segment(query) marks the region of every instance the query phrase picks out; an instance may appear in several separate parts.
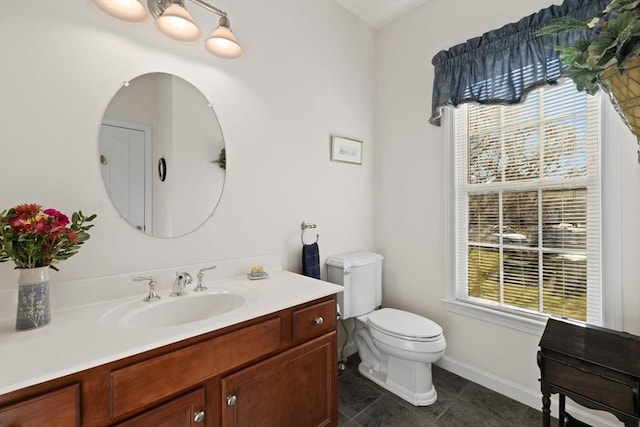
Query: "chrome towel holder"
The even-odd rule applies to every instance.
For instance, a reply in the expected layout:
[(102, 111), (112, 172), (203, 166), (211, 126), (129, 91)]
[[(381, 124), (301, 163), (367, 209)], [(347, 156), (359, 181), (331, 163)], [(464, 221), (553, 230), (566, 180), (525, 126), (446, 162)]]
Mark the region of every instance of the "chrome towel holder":
[[(307, 229), (314, 229), (318, 226), (316, 224), (312, 224), (307, 221), (303, 221), (301, 225), (302, 232), (301, 235), (301, 239), (302, 245), (306, 244), (304, 240), (304, 234)], [(316, 239), (315, 243), (317, 243), (319, 239), (319, 234), (316, 233)]]

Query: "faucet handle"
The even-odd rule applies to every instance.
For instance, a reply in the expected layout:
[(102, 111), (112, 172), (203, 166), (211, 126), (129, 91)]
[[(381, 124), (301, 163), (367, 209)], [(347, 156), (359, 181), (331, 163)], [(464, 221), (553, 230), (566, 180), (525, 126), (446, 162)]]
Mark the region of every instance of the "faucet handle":
[(212, 266), (200, 269), (197, 275), (198, 282), (197, 286), (192, 290), (198, 292), (199, 292), (207, 290), (207, 287), (203, 285), (204, 272), (207, 270), (212, 270), (218, 268), (216, 267), (218, 266), (214, 265)]
[(152, 276), (141, 276), (139, 277), (135, 277), (131, 280), (135, 282), (142, 281), (148, 281), (149, 293), (146, 298), (143, 299), (143, 301), (148, 302), (154, 302), (162, 298), (157, 294), (156, 289), (157, 282), (153, 278)]

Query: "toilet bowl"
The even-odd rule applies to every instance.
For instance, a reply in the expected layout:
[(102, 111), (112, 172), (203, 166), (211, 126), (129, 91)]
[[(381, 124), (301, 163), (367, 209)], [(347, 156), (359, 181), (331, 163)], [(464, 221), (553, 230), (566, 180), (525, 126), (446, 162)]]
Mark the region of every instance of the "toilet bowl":
[(385, 308), (357, 317), (354, 340), (361, 359), (359, 370), (361, 374), (372, 381), (416, 406), (432, 405), (437, 399), (437, 393), (432, 381), (431, 364), (437, 361), (443, 356), (446, 344), (441, 327), (430, 320), (412, 313), (393, 309)]
[(355, 318), (354, 341), (361, 359), (359, 371), (365, 377), (416, 406), (430, 405), (436, 402), (437, 394), (432, 381), (431, 365), (443, 356), (446, 346), (443, 330), (437, 323), (416, 314), (400, 310), (388, 308), (378, 309), (381, 304), (382, 255), (366, 252), (357, 252), (343, 255), (332, 256), (327, 259), (329, 281), (343, 286), (344, 290), (339, 296), (339, 302), (343, 310), (342, 319)]

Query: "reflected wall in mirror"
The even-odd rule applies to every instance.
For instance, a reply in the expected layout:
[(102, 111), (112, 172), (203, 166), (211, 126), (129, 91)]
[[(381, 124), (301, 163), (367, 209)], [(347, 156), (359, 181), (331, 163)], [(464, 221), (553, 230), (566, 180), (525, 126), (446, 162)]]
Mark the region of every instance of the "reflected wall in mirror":
[(100, 165), (104, 182), (111, 199), (120, 214), (133, 226), (147, 234), (157, 237), (177, 237), (187, 234), (201, 226), (212, 214), (221, 196), (226, 172), (217, 162), (224, 147), (223, 135), (216, 116), (206, 97), (190, 83), (179, 77), (164, 73), (148, 73), (125, 83), (112, 99), (105, 112), (100, 132), (99, 145)]

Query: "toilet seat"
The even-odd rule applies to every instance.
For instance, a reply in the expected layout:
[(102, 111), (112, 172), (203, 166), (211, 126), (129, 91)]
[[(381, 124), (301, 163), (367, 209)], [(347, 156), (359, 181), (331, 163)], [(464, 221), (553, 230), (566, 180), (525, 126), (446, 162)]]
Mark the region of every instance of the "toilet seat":
[(388, 308), (384, 308), (367, 314), (367, 324), (373, 328), (384, 334), (404, 340), (423, 342), (432, 342), (442, 339), (443, 330), (437, 323), (416, 314), (400, 310)]

